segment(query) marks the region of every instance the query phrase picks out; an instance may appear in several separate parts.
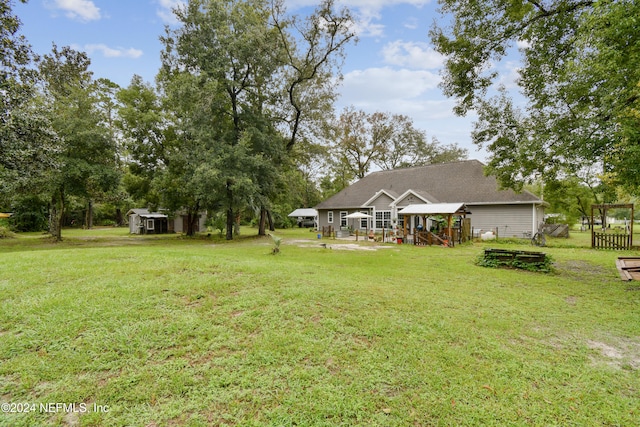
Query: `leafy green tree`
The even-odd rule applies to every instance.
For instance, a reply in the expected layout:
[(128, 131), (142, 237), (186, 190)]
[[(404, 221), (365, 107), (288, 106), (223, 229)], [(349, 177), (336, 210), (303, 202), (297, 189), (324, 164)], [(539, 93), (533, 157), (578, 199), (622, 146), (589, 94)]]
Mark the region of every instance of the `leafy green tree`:
[(51, 115), (50, 120), (57, 136), (58, 151), (56, 159), (59, 168), (48, 171), (48, 183), (46, 189), (50, 197), (50, 232), (55, 239), (60, 240), (67, 198), (72, 195), (88, 200), (93, 198), (96, 192), (100, 191), (104, 192), (117, 186), (119, 175), (116, 167), (117, 157), (115, 142), (111, 137), (110, 130), (105, 126), (106, 118), (103, 111), (98, 108), (100, 90), (93, 80), (88, 70), (90, 62), (87, 56), (68, 47), (58, 48), (54, 45), (51, 55), (45, 55), (39, 66), (44, 85), (44, 94)]
[(161, 98), (152, 86), (144, 82), (140, 76), (134, 75), (128, 87), (120, 89), (116, 94), (118, 105), (116, 127), (123, 133), (125, 159), (136, 174), (152, 178), (153, 174), (157, 168), (166, 162), (166, 151), (165, 128), (167, 120), (164, 112)]
[(17, 16), (13, 15), (11, 7), (13, 2), (9, 0), (0, 0), (0, 94), (0, 169), (0, 205), (10, 205), (15, 198), (36, 190), (46, 180), (45, 171), (55, 167), (56, 137), (48, 118), (43, 100), (36, 91), (38, 80), (35, 64), (37, 60), (26, 40), (19, 32), (21, 23)]
[[(525, 0), (493, 0), (478, 2), (440, 0), (441, 12), (452, 15), (451, 25), (435, 25), (430, 33), (437, 50), (447, 57), (442, 86), (446, 95), (457, 98), (456, 114), (463, 115), (474, 109), (479, 115), (473, 138), (475, 143), (488, 149), (492, 155), (488, 167), (504, 186), (520, 189), (525, 182), (537, 179), (548, 181), (574, 175), (583, 170), (598, 168), (602, 176), (607, 173), (618, 182), (624, 181), (637, 192), (640, 182), (638, 139), (640, 95), (640, 31), (636, 21), (640, 13), (640, 4), (633, 0), (604, 1), (562, 0), (537, 1)], [(520, 47), (522, 65), (517, 83), (526, 103), (524, 107), (503, 88), (496, 96), (493, 91), (498, 75), (494, 65), (511, 52), (517, 43)]]
[[(222, 0), (198, 0), (174, 11), (182, 26), (168, 32), (164, 39), (163, 66), (159, 79), (172, 111), (171, 123), (176, 127), (176, 150), (169, 156), (191, 156), (189, 171), (180, 172), (192, 176), (190, 193), (207, 206), (225, 210), (227, 221), (227, 239), (233, 239), (233, 230), (239, 210), (251, 208), (260, 216), (259, 234), (263, 234), (272, 202), (282, 189), (281, 172), (288, 163), (289, 154), (306, 130), (313, 128), (309, 123), (318, 119), (318, 111), (326, 108), (332, 96), (332, 59), (352, 36), (348, 29), (349, 16), (334, 13), (332, 0), (322, 3), (311, 17), (303, 23), (285, 15), (283, 2)], [(165, 176), (168, 181), (181, 179), (168, 166)], [(300, 29), (304, 35), (295, 41), (291, 33), (292, 29)], [(188, 186), (184, 182), (181, 188), (186, 190)]]
[(341, 169), (346, 169), (353, 178), (361, 179), (374, 167), (385, 170), (448, 162), (465, 159), (468, 151), (455, 144), (443, 145), (434, 137), (429, 143), (425, 132), (414, 127), (412, 119), (405, 115), (377, 112), (369, 114), (348, 106), (330, 128), (328, 139), (334, 142), (331, 154), (333, 159), (333, 171), (339, 174)]
[(163, 106), (163, 100), (156, 90), (139, 76), (134, 75), (128, 87), (119, 89), (116, 96), (118, 103), (115, 125), (122, 135), (121, 157), (125, 163), (123, 181), (124, 187), (137, 203), (147, 206), (158, 206), (160, 202), (160, 193), (152, 185), (153, 180), (157, 173), (168, 165), (168, 155), (171, 141), (175, 141), (172, 127), (168, 126), (168, 119)]
[(598, 204), (612, 201), (607, 199), (607, 193), (599, 181), (589, 182), (583, 182), (577, 177), (569, 177), (569, 178), (549, 182), (544, 185), (544, 199), (549, 205), (547, 212), (562, 214), (569, 225), (575, 224), (582, 218), (590, 218), (592, 204)]
[(381, 150), (384, 143), (383, 129), (378, 128), (368, 119), (368, 115), (363, 110), (358, 110), (353, 107), (346, 107), (330, 130), (329, 140), (334, 142), (332, 152), (337, 161), (349, 171), (351, 175), (357, 179), (361, 179), (368, 173), (372, 166), (373, 160)]

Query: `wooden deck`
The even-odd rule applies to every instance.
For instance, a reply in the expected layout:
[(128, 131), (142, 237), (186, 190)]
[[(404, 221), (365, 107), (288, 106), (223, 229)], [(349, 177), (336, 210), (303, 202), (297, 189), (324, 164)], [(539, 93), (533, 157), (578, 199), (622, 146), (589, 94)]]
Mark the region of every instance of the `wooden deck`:
[(640, 280), (640, 257), (619, 257), (616, 261), (616, 265), (620, 274), (621, 278), (626, 281), (636, 280)]

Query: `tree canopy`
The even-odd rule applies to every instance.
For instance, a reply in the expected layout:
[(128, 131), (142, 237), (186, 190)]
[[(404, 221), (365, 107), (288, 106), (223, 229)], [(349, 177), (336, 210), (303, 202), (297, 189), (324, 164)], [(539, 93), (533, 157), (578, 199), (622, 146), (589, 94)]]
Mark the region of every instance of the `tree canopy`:
[[(434, 25), (430, 34), (436, 49), (447, 57), (441, 85), (446, 95), (457, 98), (456, 114), (463, 115), (476, 110), (478, 118), (473, 136), (474, 143), (490, 151), (489, 171), (497, 176), (504, 186), (520, 189), (524, 183), (539, 178), (546, 180), (575, 175), (579, 169), (598, 167), (600, 178), (624, 185), (638, 193), (640, 189), (640, 116), (640, 26), (638, 22), (640, 4), (633, 0), (543, 0), (489, 0), (481, 2), (461, 0), (440, 0), (441, 12), (452, 17), (450, 25)], [(519, 94), (510, 93), (504, 88), (495, 89), (498, 76), (495, 64), (514, 51), (515, 46), (519, 47), (522, 63), (518, 80)]]
[(50, 232), (56, 239), (60, 239), (63, 216), (65, 212), (67, 197), (72, 195), (89, 200), (99, 192), (103, 192), (116, 187), (119, 178), (116, 145), (108, 126), (108, 119), (104, 109), (99, 108), (100, 102), (106, 96), (105, 91), (109, 86), (93, 80), (89, 67), (90, 62), (86, 54), (67, 47), (59, 48), (54, 45), (51, 54), (45, 55), (39, 66), (43, 84), (43, 95), (46, 100), (51, 123), (55, 132), (57, 153), (55, 159), (57, 167), (47, 170), (47, 182), (43, 189), (50, 197), (51, 205)]
[(456, 144), (443, 145), (434, 137), (430, 143), (425, 132), (415, 127), (411, 118), (405, 115), (382, 112), (369, 113), (347, 106), (328, 128), (327, 136), (330, 146), (330, 161), (334, 177), (348, 176), (347, 182), (353, 179), (360, 179), (369, 173), (372, 168), (386, 170), (466, 159), (467, 151)]
[(181, 26), (168, 31), (164, 38), (163, 66), (158, 79), (171, 111), (169, 121), (175, 129), (175, 148), (169, 152), (168, 165), (162, 172), (163, 185), (180, 191), (168, 192), (184, 203), (188, 194), (193, 206), (214, 206), (227, 212), (227, 239), (233, 238), (233, 227), (240, 210), (247, 207), (259, 213), (261, 218), (259, 234), (264, 234), (264, 220), (268, 215), (271, 203), (281, 189), (281, 176), (288, 163), (289, 154), (297, 143), (330, 106), (334, 95), (336, 64), (344, 46), (355, 36), (349, 29), (351, 18), (346, 10), (336, 11), (332, 0), (323, 1), (305, 21), (286, 15), (282, 2), (262, 0), (195, 0), (174, 11)]
[(55, 135), (45, 112), (42, 98), (37, 95), (36, 86), (38, 80), (35, 65), (37, 59), (26, 40), (19, 32), (21, 21), (12, 13), (10, 0), (0, 0), (0, 160), (0, 195), (8, 199), (23, 191), (28, 191), (38, 187), (45, 178), (44, 171), (55, 166), (54, 156), (56, 151), (54, 143)]

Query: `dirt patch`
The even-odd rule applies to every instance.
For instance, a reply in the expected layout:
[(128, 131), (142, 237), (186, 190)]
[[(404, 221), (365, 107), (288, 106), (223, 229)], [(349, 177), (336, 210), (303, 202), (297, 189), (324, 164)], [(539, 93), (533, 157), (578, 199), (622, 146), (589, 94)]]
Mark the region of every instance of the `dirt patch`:
[(293, 241), (288, 241), (287, 244), (296, 244), (300, 247), (319, 248), (323, 248), (329, 250), (345, 250), (354, 251), (358, 250), (367, 251), (375, 251), (379, 249), (388, 249), (393, 248), (393, 246), (387, 245), (373, 245), (365, 243), (361, 244), (353, 243), (312, 243), (307, 240), (297, 240)]
[(574, 306), (577, 304), (578, 298), (579, 297), (573, 296), (569, 296), (565, 298), (565, 302), (570, 305)]
[(382, 245), (369, 246), (354, 244), (327, 244), (326, 249), (347, 250), (358, 250), (371, 251), (375, 251), (379, 249), (389, 249), (393, 247), (389, 246), (380, 246)]
[(640, 342), (634, 341), (630, 339), (618, 338), (606, 343), (601, 341), (587, 340), (587, 346), (591, 349), (596, 350), (603, 359), (593, 359), (594, 363), (603, 362), (607, 365), (621, 369), (634, 370), (640, 369)]
[(615, 269), (609, 269), (586, 261), (576, 260), (570, 260), (572, 261), (556, 262), (554, 265), (557, 272), (562, 275), (572, 278), (572, 279), (583, 280), (585, 276), (598, 277), (603, 280), (616, 279), (617, 275)]

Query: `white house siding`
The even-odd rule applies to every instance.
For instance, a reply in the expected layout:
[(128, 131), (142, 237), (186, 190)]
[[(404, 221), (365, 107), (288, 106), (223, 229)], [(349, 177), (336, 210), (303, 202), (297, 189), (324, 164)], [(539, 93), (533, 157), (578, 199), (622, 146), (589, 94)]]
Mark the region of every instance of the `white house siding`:
[(503, 204), (476, 206), (467, 204), (467, 207), (470, 212), (471, 225), (476, 235), (480, 231), (497, 230), (500, 237), (517, 237), (522, 238), (528, 233), (535, 233), (534, 222), (534, 208), (532, 204), (512, 205), (501, 205)]

